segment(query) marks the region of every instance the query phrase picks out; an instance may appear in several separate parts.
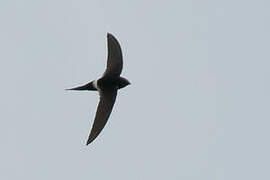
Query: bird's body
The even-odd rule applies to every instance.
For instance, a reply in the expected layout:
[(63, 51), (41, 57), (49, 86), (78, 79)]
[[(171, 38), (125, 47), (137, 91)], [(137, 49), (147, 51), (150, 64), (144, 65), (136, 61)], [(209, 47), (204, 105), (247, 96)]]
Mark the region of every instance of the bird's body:
[(128, 80), (124, 79), (126, 78), (120, 77), (103, 77), (99, 79), (96, 81), (96, 85), (95, 83), (93, 84), (97, 86), (96, 88), (98, 89), (96, 90), (101, 89), (108, 87), (112, 87), (114, 86), (118, 89), (120, 89), (124, 87), (129, 84)]
[(93, 126), (87, 142), (87, 145), (91, 143), (99, 134), (102, 130), (107, 122), (113, 107), (117, 94), (118, 89), (120, 89), (130, 84), (128, 80), (120, 76), (122, 69), (123, 65), (122, 54), (120, 45), (114, 36), (108, 33), (107, 35), (108, 45), (108, 52), (107, 67), (102, 77), (85, 85), (73, 88), (67, 90), (81, 90), (98, 91), (100, 96), (100, 100), (98, 106)]

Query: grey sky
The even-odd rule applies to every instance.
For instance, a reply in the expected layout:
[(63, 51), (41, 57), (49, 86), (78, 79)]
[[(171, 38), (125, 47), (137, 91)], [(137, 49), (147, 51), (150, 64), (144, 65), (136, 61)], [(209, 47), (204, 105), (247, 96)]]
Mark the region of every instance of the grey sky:
[[(234, 0), (224, 1), (192, 1), (188, 0), (176, 1), (119, 1), (49, 0), (45, 1), (27, 0), (0, 1), (0, 77), (1, 83), (0, 120), (0, 179), (10, 180), (87, 179), (145, 180), (149, 179), (192, 180), (238, 180), (269, 179), (269, 124), (269, 89), (269, 56), (270, 29), (269, 16), (269, 2), (261, 0), (255, 1)], [(120, 91), (112, 114), (103, 132), (90, 146), (84, 146), (92, 124), (98, 100), (97, 93), (88, 92), (80, 93), (63, 91), (64, 89), (85, 83), (98, 77), (104, 72), (107, 54), (106, 39), (107, 31), (113, 33), (119, 40), (123, 50), (124, 62), (123, 76), (129, 79), (132, 85)]]

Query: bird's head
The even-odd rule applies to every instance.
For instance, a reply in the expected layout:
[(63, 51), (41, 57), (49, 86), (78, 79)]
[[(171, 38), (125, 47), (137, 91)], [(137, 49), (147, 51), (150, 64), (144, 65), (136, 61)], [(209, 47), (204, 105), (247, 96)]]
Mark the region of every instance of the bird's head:
[(127, 79), (121, 77), (121, 79), (119, 89), (123, 88), (131, 84)]

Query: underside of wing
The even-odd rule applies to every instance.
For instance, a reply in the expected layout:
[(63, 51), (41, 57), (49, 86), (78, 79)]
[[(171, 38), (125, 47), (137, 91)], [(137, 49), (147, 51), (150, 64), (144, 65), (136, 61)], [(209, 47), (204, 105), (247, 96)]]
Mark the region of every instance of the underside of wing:
[(116, 87), (112, 87), (114, 88), (106, 89), (102, 90), (100, 93), (100, 100), (97, 109), (93, 125), (87, 143), (87, 145), (91, 143), (100, 133), (106, 124), (109, 117), (111, 113), (117, 94), (117, 89)]
[(107, 36), (108, 53), (107, 62), (107, 66), (106, 70), (104, 74), (104, 76), (119, 76), (121, 73), (123, 65), (123, 61), (121, 48), (119, 43), (115, 37), (112, 34), (108, 33)]

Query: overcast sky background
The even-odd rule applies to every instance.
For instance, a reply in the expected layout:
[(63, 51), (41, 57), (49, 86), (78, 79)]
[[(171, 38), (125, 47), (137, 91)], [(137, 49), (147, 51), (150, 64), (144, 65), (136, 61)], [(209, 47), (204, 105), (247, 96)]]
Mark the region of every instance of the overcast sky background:
[[(46, 180), (50, 179), (81, 180), (97, 179), (132, 180), (180, 180), (240, 180), (269, 179), (270, 147), (269, 143), (270, 95), (269, 76), (270, 14), (269, 10), (270, 2), (261, 0), (253, 1), (236, 0), (218, 1), (211, 0), (151, 1), (139, 0), (135, 1), (117, 0), (112, 1), (60, 0), (12, 0), (0, 2), (0, 79), (1, 83), (0, 110), (0, 180)], [(112, 114), (105, 128), (97, 139), (89, 146), (85, 146), (92, 124), (99, 96), (96, 92), (68, 92), (63, 89), (83, 84), (100, 76), (105, 69), (107, 55), (106, 32), (114, 34), (121, 44), (124, 58), (123, 76), (129, 79), (132, 84), (119, 92)]]

